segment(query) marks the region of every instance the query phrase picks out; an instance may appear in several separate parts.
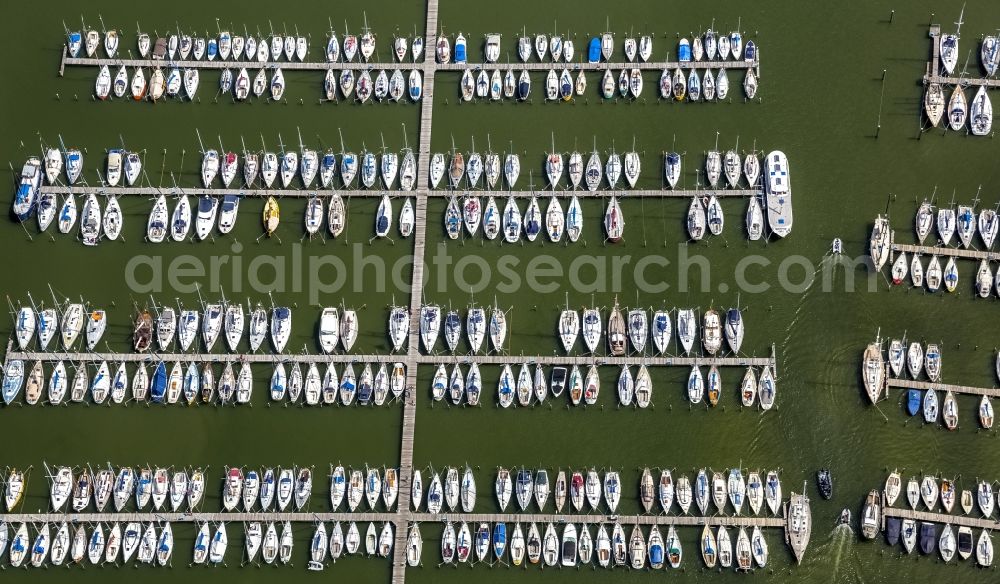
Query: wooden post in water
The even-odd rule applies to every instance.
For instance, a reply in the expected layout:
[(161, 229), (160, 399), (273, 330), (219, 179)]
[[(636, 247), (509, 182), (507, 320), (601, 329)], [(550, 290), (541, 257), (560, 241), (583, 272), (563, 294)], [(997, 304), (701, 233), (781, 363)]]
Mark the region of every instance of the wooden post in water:
[(882, 85), (881, 87), (880, 98), (876, 131), (875, 138), (878, 139), (879, 137), (881, 125), (881, 117), (883, 101), (884, 97), (884, 93), (886, 74), (886, 69), (883, 69), (881, 81)]

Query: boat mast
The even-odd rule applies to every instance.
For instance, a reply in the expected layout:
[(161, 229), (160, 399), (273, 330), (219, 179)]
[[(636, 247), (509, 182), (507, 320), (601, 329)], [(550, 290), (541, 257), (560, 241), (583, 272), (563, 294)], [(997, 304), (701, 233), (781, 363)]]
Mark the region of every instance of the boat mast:
[(196, 129), (196, 133), (199, 143), (200, 151), (203, 155), (205, 151), (202, 139), (200, 135), (200, 131), (197, 127)]
[(300, 144), (300, 152), (304, 153), (305, 151), (305, 147), (302, 139), (301, 132), (300, 128), (297, 126), (297, 131)]
[[(205, 304), (201, 296), (200, 291), (200, 284), (196, 284), (196, 292), (199, 300), (199, 304), (201, 305), (203, 312), (205, 309)], [(206, 313), (205, 317), (209, 316)]]
[[(61, 316), (62, 307), (57, 299), (51, 284), (47, 284), (54, 303), (54, 309), (58, 315), (56, 316)], [(68, 303), (68, 298), (67, 301)]]
[[(471, 139), (471, 149), (469, 159), (471, 162), (471, 155), (476, 153), (474, 138), (474, 135)], [(471, 179), (468, 175), (468, 172), (466, 172), (465, 178), (470, 189), (473, 188), (474, 185), (471, 184)], [(466, 164), (468, 165), (469, 160)]]

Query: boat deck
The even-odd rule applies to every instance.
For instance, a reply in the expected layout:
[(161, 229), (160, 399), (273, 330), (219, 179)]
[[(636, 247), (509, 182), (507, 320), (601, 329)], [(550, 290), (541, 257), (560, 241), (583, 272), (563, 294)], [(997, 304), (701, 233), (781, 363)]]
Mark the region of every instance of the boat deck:
[(925, 390), (932, 389), (936, 391), (950, 391), (956, 394), (964, 394), (980, 396), (986, 396), (992, 398), (1000, 398), (1000, 388), (993, 387), (987, 388), (958, 385), (901, 379), (890, 378), (887, 382), (889, 388), (912, 389)]
[[(209, 195), (221, 197), (227, 194), (237, 194), (250, 197), (305, 198), (316, 196), (329, 196), (336, 193), (344, 197), (381, 197), (386, 194), (391, 197), (448, 198), (469, 193), (486, 196), (526, 198), (551, 195), (564, 196), (576, 195), (581, 198), (605, 198), (614, 195), (623, 199), (636, 198), (685, 198), (715, 196), (721, 198), (743, 198), (763, 195), (762, 191), (755, 189), (653, 189), (613, 190), (601, 189), (596, 191), (559, 189), (525, 190), (510, 191), (504, 190), (477, 190), (473, 191), (444, 189), (431, 190), (420, 186), (413, 191), (369, 189), (331, 189), (317, 188), (261, 189), (236, 187), (228, 188), (221, 187), (205, 188), (199, 187), (83, 186), (46, 185), (39, 188), (39, 192), (61, 195), (72, 194), (83, 196), (91, 195), (140, 196), (150, 198), (164, 196), (198, 196)], [(430, 158), (429, 149), (418, 158), (418, 182), (427, 180), (426, 165), (422, 161)], [(425, 117), (430, 120), (430, 113)]]
[[(929, 28), (928, 36), (931, 40), (932, 48), (931, 60), (926, 63), (923, 84), (938, 83), (944, 85), (956, 85), (960, 84), (964, 87), (974, 86), (975, 87), (984, 86), (991, 89), (1000, 87), (1000, 79), (996, 78), (953, 76), (943, 74), (940, 56), (940, 44), (941, 26), (933, 23)], [(973, 65), (977, 74), (981, 74), (978, 62)], [(978, 45), (975, 51), (978, 55)]]

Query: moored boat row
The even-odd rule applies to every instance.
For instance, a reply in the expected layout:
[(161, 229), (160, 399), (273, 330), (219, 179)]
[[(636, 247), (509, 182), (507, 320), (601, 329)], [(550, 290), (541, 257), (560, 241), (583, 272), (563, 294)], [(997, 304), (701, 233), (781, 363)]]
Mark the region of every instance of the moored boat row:
[[(517, 54), (520, 62), (576, 62), (575, 56), (580, 55), (580, 62), (596, 63), (614, 61), (616, 46), (613, 33), (607, 32), (592, 37), (582, 36), (588, 43), (577, 52), (574, 41), (577, 36), (555, 32), (550, 35), (542, 32), (533, 36), (523, 33), (517, 40)], [(743, 34), (737, 29), (728, 34), (716, 32), (710, 28), (703, 33), (693, 36), (692, 41), (685, 37), (679, 40), (676, 54), (678, 62), (713, 62), (720, 66), (741, 61), (758, 64), (759, 56), (756, 43), (749, 39), (744, 42)], [(462, 31), (453, 36), (442, 34), (438, 36), (435, 56), (438, 63), (468, 63), (468, 41)], [(653, 35), (634, 36), (627, 35), (620, 49), (624, 57), (623, 62), (646, 63), (653, 59)], [(484, 63), (496, 63), (500, 58), (502, 34), (487, 33), (484, 39)]]
[[(506, 563), (508, 557), (513, 566), (532, 564), (548, 567), (599, 566), (603, 568), (627, 567), (634, 570), (681, 569), (683, 557), (683, 546), (677, 528), (667, 521), (647, 527), (639, 524), (630, 525), (615, 518), (598, 524), (595, 534), (591, 523), (575, 524), (571, 522), (559, 523), (514, 523), (508, 536), (508, 524), (501, 522), (492, 524), (484, 522), (470, 524), (466, 521), (446, 522), (441, 539), (441, 557), (444, 564)], [(711, 569), (716, 567), (746, 571), (767, 566), (769, 555), (766, 540), (760, 527), (716, 525), (715, 529), (706, 524), (702, 529), (698, 545), (705, 566)]]
[[(994, 551), (991, 537), (985, 528), (976, 538), (972, 527), (955, 517), (954, 527), (951, 519), (953, 511), (968, 516), (976, 511), (991, 522), (997, 504), (993, 481), (979, 480), (974, 491), (966, 489), (959, 492), (954, 480), (930, 475), (909, 478), (904, 486), (899, 470), (894, 470), (887, 478), (883, 489), (870, 491), (863, 507), (862, 532), (866, 538), (873, 539), (884, 529), (887, 544), (894, 546), (901, 544), (908, 554), (917, 549), (924, 555), (939, 553), (942, 560), (949, 562), (957, 555), (960, 560), (967, 560), (975, 554), (978, 566), (987, 567), (992, 565)], [(921, 507), (936, 516), (943, 526), (931, 521), (919, 521), (906, 513), (895, 512), (894, 506), (903, 493), (912, 511)]]
[[(244, 190), (294, 189), (321, 190), (364, 188), (410, 191), (417, 189), (417, 155), (408, 147), (397, 153), (384, 148), (381, 155), (366, 149), (359, 154), (348, 151), (337, 153), (331, 148), (320, 151), (303, 146), (300, 150), (285, 149), (281, 152), (243, 150), (242, 154), (229, 150), (206, 149), (202, 154), (200, 176), (203, 189), (222, 187)], [(640, 181), (643, 155), (634, 150), (620, 153), (613, 149), (604, 156), (596, 148), (590, 153), (556, 151), (554, 144), (543, 160), (546, 188), (595, 191), (636, 188)], [(521, 156), (514, 151), (502, 155), (489, 149), (482, 155), (474, 149), (469, 152), (433, 153), (428, 168), (428, 186), (437, 190), (446, 176), (445, 188), (475, 190), (515, 189), (521, 170)], [(787, 161), (780, 152), (771, 152), (767, 157), (778, 156), (778, 160), (766, 162), (756, 150), (740, 155), (736, 148), (723, 151), (716, 148), (706, 153), (703, 171), (707, 191), (718, 189), (760, 189), (765, 192), (778, 191), (772, 183), (775, 176), (788, 181)], [(36, 157), (29, 158), (23, 168), (13, 211), (22, 221), (36, 211), (40, 195), (54, 195), (41, 188), (43, 175), (48, 185), (77, 184), (83, 173), (83, 156), (78, 150), (50, 148), (45, 151), (44, 164)], [(113, 148), (108, 150), (103, 170), (99, 177), (110, 193), (119, 185), (144, 189), (143, 152)], [(663, 188), (675, 189), (682, 178), (682, 154), (671, 151), (662, 154)]]
[[(568, 102), (586, 95), (588, 86), (596, 87), (596, 93), (605, 99), (639, 99), (646, 84), (643, 69), (627, 68), (614, 73), (610, 67), (595, 78), (580, 67), (558, 69), (550, 69), (544, 77), (541, 93), (545, 101)], [(673, 70), (663, 69), (657, 82), (659, 99), (671, 101), (696, 102), (726, 101), (729, 96), (730, 82), (726, 67), (720, 67), (717, 72), (709, 67), (700, 72), (698, 68), (690, 68), (686, 75), (679, 66)], [(458, 82), (458, 97), (463, 101), (482, 100), (497, 102), (504, 100), (527, 101), (531, 99), (532, 77), (527, 69), (516, 73), (511, 67), (505, 70), (497, 69), (465, 69)], [(747, 68), (741, 85), (747, 99), (755, 99), (759, 86), (759, 78), (753, 68)], [(328, 99), (332, 99), (330, 91), (334, 88), (332, 78), (328, 75), (327, 84)], [(344, 74), (353, 76), (353, 71), (347, 70)]]
[[(217, 302), (199, 303), (201, 309), (185, 308), (179, 302), (176, 309), (168, 305), (154, 306), (155, 316), (147, 309), (138, 309), (133, 321), (132, 344), (135, 352), (142, 353), (154, 350), (154, 335), (158, 352), (170, 352), (176, 346), (183, 352), (201, 346), (209, 353), (221, 337), (229, 351), (235, 353), (241, 350), (244, 337), (248, 339), (250, 352), (256, 352), (269, 337), (274, 353), (283, 353), (291, 334), (292, 313), (289, 307), (272, 306), (269, 311), (259, 304), (252, 307), (248, 300), (245, 311), (242, 303), (228, 301), (223, 297)], [(87, 309), (83, 303), (67, 302), (54, 308), (38, 307), (33, 303), (21, 305), (15, 312), (15, 337), (21, 351), (33, 345), (45, 352), (58, 331), (63, 351), (73, 351), (78, 339), (85, 339), (86, 351), (95, 351), (107, 328), (107, 312), (101, 308)], [(354, 310), (345, 309), (341, 320), (336, 308), (327, 308), (320, 317), (334, 317), (340, 331), (332, 343), (343, 340), (344, 349), (349, 352), (357, 336), (357, 316)], [(326, 346), (331, 331), (319, 331), (320, 344), (327, 353), (334, 349)]]
[[(561, 189), (597, 191), (603, 189), (635, 188), (641, 176), (643, 155), (634, 150), (620, 153), (614, 149), (603, 156), (596, 148), (590, 153), (575, 151), (564, 153), (557, 150), (553, 144), (543, 161), (543, 168), (547, 182), (546, 188), (554, 190)], [(432, 156), (429, 179), (431, 188), (437, 189), (447, 174), (446, 188), (473, 190), (480, 189), (480, 179), (485, 178), (481, 186), (487, 190), (495, 190), (498, 185), (513, 190), (521, 173), (521, 156), (513, 152), (501, 156), (489, 149), (483, 156), (474, 149), (464, 154), (456, 149), (448, 154), (436, 153)], [(763, 163), (760, 152), (754, 151), (741, 155), (736, 148), (724, 151), (717, 149), (707, 151), (703, 171), (709, 189), (760, 189)], [(675, 189), (682, 176), (682, 154), (671, 151), (662, 153), (662, 175), (665, 188)]]
[[(251, 364), (243, 360), (224, 362), (221, 372), (217, 369), (218, 361), (205, 362), (157, 361), (151, 367), (141, 361), (131, 369), (124, 361), (117, 364), (106, 360), (77, 364), (60, 360), (53, 361), (49, 375), (42, 361), (36, 361), (30, 371), (26, 373), (23, 361), (11, 359), (4, 366), (2, 396), (5, 404), (16, 402), (24, 386), (24, 404), (60, 405), (73, 403), (120, 404), (131, 402), (158, 404), (214, 405), (251, 404), (255, 382)], [(404, 393), (406, 373), (403, 362), (347, 362), (339, 373), (336, 364), (311, 362), (306, 367), (290, 358), (290, 363), (278, 362), (274, 365), (267, 384), (269, 401), (273, 403), (306, 405), (380, 406), (399, 400)]]
[[(545, 194), (532, 193), (523, 212), (515, 196), (508, 195), (502, 209), (497, 197), (491, 194), (484, 199), (470, 191), (460, 199), (456, 196), (451, 197), (444, 211), (443, 223), (446, 235), (453, 240), (478, 236), (481, 225), (483, 238), (512, 244), (524, 240), (534, 243), (544, 231), (549, 242), (558, 243), (565, 239), (569, 243), (576, 243), (584, 233), (584, 212), (580, 197), (574, 193), (564, 205), (565, 199), (553, 194), (544, 202)], [(715, 193), (702, 197), (693, 197), (684, 218), (684, 231), (689, 241), (701, 241), (711, 236), (722, 236), (725, 224), (725, 214), (719, 197)], [(623, 196), (611, 195), (606, 204), (601, 222), (602, 232), (610, 243), (620, 242), (625, 236), (626, 217), (621, 204), (628, 199), (626, 191)], [(760, 196), (751, 195), (745, 214), (746, 237), (752, 241), (758, 241), (774, 231), (771, 223), (766, 223)]]
[[(553, 365), (548, 375), (541, 364), (504, 364), (500, 369), (495, 402), (500, 408), (527, 407), (543, 403), (548, 399), (561, 399), (565, 392), (568, 403), (574, 406), (596, 405), (599, 401), (602, 381), (600, 366), (596, 363), (586, 366)], [(431, 383), (431, 397), (436, 401), (446, 401), (452, 405), (480, 406), (484, 399), (484, 380), (478, 363), (472, 362), (464, 372), (462, 364), (456, 363), (449, 369), (444, 363), (438, 366)], [(623, 365), (613, 383), (616, 405), (644, 409), (653, 405), (653, 375), (649, 372), (656, 367), (641, 363), (633, 374), (633, 366)], [(693, 365), (685, 385), (685, 395), (690, 404), (718, 405), (725, 394), (720, 367), (715, 365), (709, 367), (706, 375), (700, 365)], [(747, 367), (739, 387), (740, 401), (744, 407), (753, 407), (756, 403), (765, 412), (773, 407), (776, 396), (776, 382), (771, 368), (766, 366), (761, 369), (759, 376), (753, 367)]]
[[(905, 389), (904, 409), (911, 416), (921, 415), (925, 423), (934, 424), (941, 422), (949, 430), (957, 430), (961, 410), (958, 403), (962, 393), (977, 393), (976, 413), (980, 426), (985, 429), (992, 429), (995, 415), (992, 402), (985, 390), (963, 388), (959, 386), (937, 386), (941, 379), (942, 358), (940, 346), (935, 343), (922, 344), (915, 341), (908, 344), (905, 339), (890, 339), (886, 355), (883, 351), (881, 339), (869, 344), (863, 356), (863, 383), (869, 398), (873, 403), (881, 399), (884, 389), (889, 385)], [(997, 372), (1000, 376), (1000, 356), (997, 360)], [(912, 386), (906, 381), (907, 377), (915, 382)], [(924, 376), (930, 383), (921, 381)]]
[[(751, 471), (745, 480), (739, 467), (718, 473), (701, 467), (693, 480), (682, 474), (675, 479), (670, 469), (662, 469), (656, 478), (647, 466), (642, 472), (638, 488), (639, 502), (646, 513), (672, 514), (677, 508), (683, 516), (694, 510), (704, 515), (711, 512), (713, 502), (718, 513), (742, 514), (745, 502), (751, 515), (759, 515), (762, 510), (770, 510), (771, 515), (782, 515), (782, 491), (778, 472)], [(558, 469), (550, 475), (550, 470), (543, 468), (538, 469), (498, 467), (494, 486), (494, 495), (501, 511), (505, 512), (514, 500), (521, 512), (528, 512), (535, 508), (545, 513), (550, 495), (557, 513), (599, 511), (606, 508), (609, 513), (616, 513), (623, 494), (620, 473), (609, 469), (601, 476), (597, 469), (569, 470)], [(462, 511), (471, 512), (471, 504), (466, 506), (465, 496), (475, 497), (475, 476), (467, 466), (459, 485), (459, 469), (447, 468), (441, 473), (432, 473), (427, 509), (432, 514), (443, 512), (440, 489), (444, 484), (444, 499), (451, 512), (457, 511), (459, 499), (463, 498)], [(419, 502), (414, 494), (414, 508), (419, 510)]]
[[(616, 298), (613, 306), (609, 312), (606, 330), (602, 327), (601, 307), (583, 308), (582, 314), (568, 307), (562, 311), (556, 328), (565, 353), (573, 353), (578, 339), (581, 335), (587, 352), (595, 354), (602, 345), (601, 338), (606, 337), (608, 355), (621, 356), (632, 352), (645, 354), (648, 346), (660, 355), (668, 354), (676, 330), (677, 354), (692, 355), (700, 336), (703, 351), (711, 356), (724, 352), (723, 339), (730, 353), (740, 354), (745, 334), (745, 321), (740, 307), (732, 307), (721, 314), (712, 307), (701, 314), (700, 333), (697, 309), (661, 309), (648, 311), (643, 307), (635, 307), (622, 312)], [(676, 312), (676, 326), (673, 326), (672, 312)]]
[[(163, 37), (152, 36), (139, 30), (135, 39), (136, 48), (140, 57), (146, 59), (176, 61), (225, 61), (265, 63), (269, 61), (307, 61), (309, 44), (307, 36), (296, 34), (277, 34), (272, 30), (269, 35), (250, 34), (244, 25), (244, 34), (221, 30), (216, 34), (200, 35), (182, 32), (179, 27), (173, 33)], [(78, 31), (67, 31), (65, 49), (71, 58), (89, 57), (94, 58), (101, 43), (101, 33), (90, 28), (82, 34)], [(119, 56), (118, 52), (124, 33), (117, 30), (104, 31), (103, 46), (107, 58), (113, 59)]]

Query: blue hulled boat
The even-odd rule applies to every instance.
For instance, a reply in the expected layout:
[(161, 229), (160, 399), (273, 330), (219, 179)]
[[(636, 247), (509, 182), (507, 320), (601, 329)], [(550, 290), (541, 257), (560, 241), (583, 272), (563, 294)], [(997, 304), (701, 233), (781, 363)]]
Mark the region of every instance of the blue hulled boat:
[(150, 387), (150, 396), (152, 401), (158, 403), (162, 402), (164, 398), (167, 382), (167, 373), (165, 363), (161, 361), (157, 365), (153, 375)]

